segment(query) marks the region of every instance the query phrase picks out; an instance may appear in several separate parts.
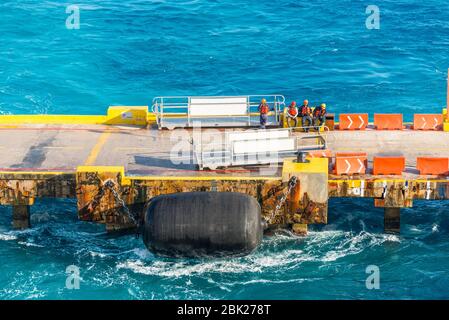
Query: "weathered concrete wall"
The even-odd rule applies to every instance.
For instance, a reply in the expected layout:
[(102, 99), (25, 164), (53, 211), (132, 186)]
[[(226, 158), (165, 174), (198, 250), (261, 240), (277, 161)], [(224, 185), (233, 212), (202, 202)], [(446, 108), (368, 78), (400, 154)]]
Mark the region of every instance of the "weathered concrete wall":
[[(108, 180), (114, 181), (116, 190), (127, 205), (136, 204), (143, 204), (152, 198), (163, 194), (167, 194), (185, 192), (202, 192), (206, 191), (219, 192), (238, 192), (247, 194), (256, 198), (261, 205), (263, 217), (270, 218), (275, 208), (278, 198), (280, 198), (287, 188), (287, 183), (284, 183), (279, 179), (274, 180), (250, 179), (235, 180), (237, 179), (225, 180), (189, 180), (183, 179), (177, 180), (171, 179), (167, 180), (155, 179), (157, 180), (145, 179), (131, 179), (123, 186), (120, 172), (84, 172), (77, 174), (77, 179), (78, 185), (77, 189), (78, 207), (80, 219), (87, 221), (94, 221), (109, 224), (119, 224), (123, 222), (122, 215), (114, 213), (119, 206), (110, 189), (104, 187), (105, 182)], [(285, 223), (289, 219), (283, 214), (275, 217), (270, 223)], [(289, 209), (284, 207), (283, 212)]]
[[(434, 200), (449, 200), (449, 181), (440, 179), (409, 180), (400, 178), (360, 177), (356, 179), (336, 177), (320, 171), (321, 166), (290, 164), (286, 165), (282, 177), (276, 178), (246, 177), (154, 177), (125, 177), (123, 167), (82, 167), (74, 174), (26, 173), (0, 173), (0, 205), (31, 206), (36, 198), (77, 198), (79, 216), (81, 220), (103, 223), (110, 229), (119, 229), (133, 227), (133, 222), (122, 210), (120, 199), (138, 216), (143, 210), (143, 206), (148, 200), (163, 194), (186, 192), (238, 192), (250, 195), (257, 199), (261, 206), (263, 215), (270, 225), (291, 226), (300, 233), (304, 232), (309, 224), (327, 223), (327, 197), (336, 197), (373, 198), (376, 207), (395, 208), (411, 207), (415, 199)], [(297, 182), (288, 195), (288, 183), (292, 176), (298, 177)], [(286, 201), (277, 212), (275, 207), (287, 193)]]
[(329, 187), (329, 197), (337, 197), (374, 198), (376, 207), (400, 208), (413, 206), (413, 200), (449, 200), (449, 181), (438, 179), (409, 180), (401, 179), (381, 179), (377, 178), (372, 178), (352, 180), (330, 179), (328, 183)]
[(29, 205), (33, 204), (35, 198), (75, 198), (75, 174), (64, 174), (54, 175), (45, 173), (39, 174), (32, 174), (0, 173), (0, 205)]

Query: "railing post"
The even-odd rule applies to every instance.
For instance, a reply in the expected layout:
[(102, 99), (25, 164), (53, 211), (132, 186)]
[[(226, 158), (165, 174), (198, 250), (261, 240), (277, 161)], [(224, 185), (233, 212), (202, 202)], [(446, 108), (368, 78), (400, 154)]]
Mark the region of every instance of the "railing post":
[(187, 122), (189, 127), (191, 127), (190, 111), (190, 106), (191, 98), (189, 97), (187, 97)]
[(160, 115), (161, 119), (160, 117), (161, 121), (160, 119), (161, 128), (163, 125), (163, 119), (164, 113), (163, 115), (164, 105), (164, 99), (165, 98), (161, 97)]
[(251, 124), (251, 105), (250, 96), (247, 96), (247, 107), (248, 121), (248, 125), (250, 128)]

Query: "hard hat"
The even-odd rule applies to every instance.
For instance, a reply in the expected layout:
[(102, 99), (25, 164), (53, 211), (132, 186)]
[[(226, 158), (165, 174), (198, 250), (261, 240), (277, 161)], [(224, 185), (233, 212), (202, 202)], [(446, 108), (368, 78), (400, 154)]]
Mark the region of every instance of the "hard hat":
[(261, 101), (262, 103), (266, 103), (266, 99), (264, 97)]
[(322, 108), (326, 108), (326, 104), (324, 103), (322, 103), (321, 106)]
[(303, 104), (306, 105), (308, 104), (308, 100), (306, 100), (308, 99), (304, 100)]
[(292, 101), (291, 104), (292, 106), (296, 106), (296, 102), (294, 101)]

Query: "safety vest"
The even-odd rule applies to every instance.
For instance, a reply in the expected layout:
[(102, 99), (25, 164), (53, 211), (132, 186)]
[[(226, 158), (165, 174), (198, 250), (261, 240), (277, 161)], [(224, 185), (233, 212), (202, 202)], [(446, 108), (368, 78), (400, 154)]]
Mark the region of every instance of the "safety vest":
[(298, 115), (298, 111), (296, 107), (292, 106), (289, 106), (288, 111), (289, 115), (293, 117), (296, 117)]
[(259, 106), (259, 110), (261, 114), (267, 114), (269, 112), (269, 108), (267, 104), (260, 104)]
[(302, 116), (309, 115), (310, 113), (310, 109), (311, 111), (310, 107), (303, 105), (301, 107), (301, 114)]
[(321, 107), (316, 107), (314, 110), (314, 116), (316, 117), (320, 116), (324, 116), (326, 114), (326, 110)]

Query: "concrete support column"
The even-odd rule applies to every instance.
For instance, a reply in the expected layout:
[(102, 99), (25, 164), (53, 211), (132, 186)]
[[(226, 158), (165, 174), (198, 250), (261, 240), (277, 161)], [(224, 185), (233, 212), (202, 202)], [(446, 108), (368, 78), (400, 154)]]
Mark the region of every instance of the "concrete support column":
[(397, 234), (400, 233), (400, 208), (384, 208), (384, 232), (387, 233)]
[(288, 204), (286, 209), (284, 222), (285, 221), (292, 225), (292, 230), (295, 234), (302, 235), (306, 235), (308, 230), (307, 226), (310, 224), (323, 224), (327, 223), (328, 202), (328, 159), (324, 158), (311, 158), (304, 162), (300, 162), (289, 160), (284, 160), (282, 175), (284, 182), (292, 182), (291, 178), (296, 176), (296, 183), (291, 192), (288, 198)]
[(13, 218), (12, 224), (14, 229), (25, 229), (30, 228), (31, 225), (30, 220), (30, 206), (28, 205), (13, 205), (12, 208), (12, 220)]

